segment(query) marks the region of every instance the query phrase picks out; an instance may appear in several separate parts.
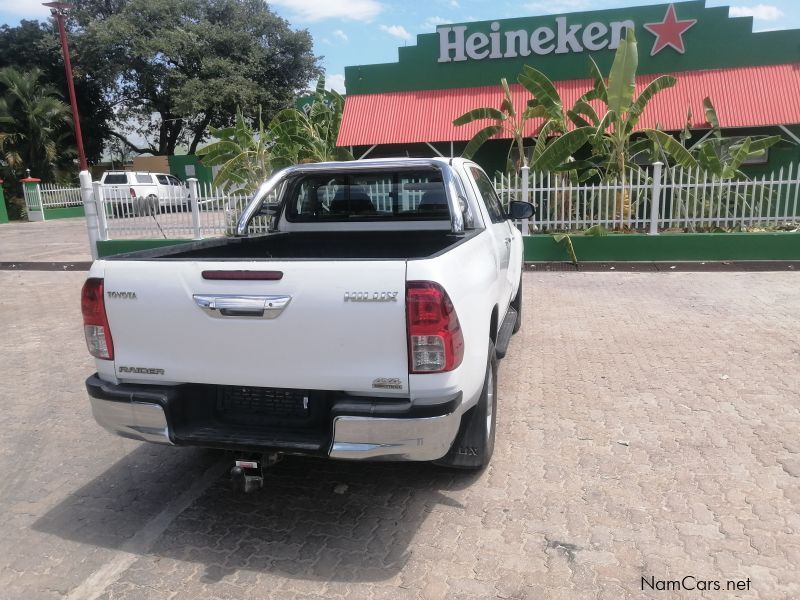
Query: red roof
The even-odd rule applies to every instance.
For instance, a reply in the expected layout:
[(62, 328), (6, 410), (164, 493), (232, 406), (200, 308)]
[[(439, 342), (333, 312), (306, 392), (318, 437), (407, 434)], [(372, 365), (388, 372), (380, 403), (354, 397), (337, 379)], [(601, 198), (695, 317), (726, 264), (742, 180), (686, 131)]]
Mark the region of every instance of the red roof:
[[(688, 107), (692, 106), (692, 128), (708, 128), (702, 104), (704, 96), (711, 97), (722, 127), (745, 127), (800, 123), (800, 63), (771, 65), (673, 73), (677, 78), (676, 85), (657, 94), (650, 102), (638, 125), (640, 129), (658, 126), (667, 131), (677, 131), (683, 129)], [(502, 99), (500, 85), (485, 87), (399, 92), (347, 96), (338, 141), (339, 146), (424, 142), (466, 141), (490, 122), (484, 121), (454, 128), (451, 121), (469, 110), (483, 106), (499, 107)], [(571, 107), (577, 98), (591, 87), (591, 79), (555, 82), (566, 108)], [(522, 107), (531, 94), (517, 83), (511, 86), (515, 106)], [(637, 76), (637, 94), (658, 75)], [(534, 133), (541, 125), (541, 120), (531, 123), (529, 134)], [(592, 102), (596, 110), (600, 111), (602, 103)]]

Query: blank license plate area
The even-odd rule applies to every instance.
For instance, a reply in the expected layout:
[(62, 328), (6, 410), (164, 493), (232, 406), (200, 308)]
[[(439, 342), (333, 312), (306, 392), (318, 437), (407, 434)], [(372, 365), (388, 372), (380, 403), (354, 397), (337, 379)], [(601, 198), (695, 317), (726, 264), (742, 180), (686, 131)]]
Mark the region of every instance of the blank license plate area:
[(245, 386), (221, 386), (219, 392), (217, 403), (217, 409), (219, 416), (226, 420), (256, 424), (267, 424), (290, 420), (306, 420), (310, 415), (310, 396), (308, 391), (291, 389), (269, 388)]

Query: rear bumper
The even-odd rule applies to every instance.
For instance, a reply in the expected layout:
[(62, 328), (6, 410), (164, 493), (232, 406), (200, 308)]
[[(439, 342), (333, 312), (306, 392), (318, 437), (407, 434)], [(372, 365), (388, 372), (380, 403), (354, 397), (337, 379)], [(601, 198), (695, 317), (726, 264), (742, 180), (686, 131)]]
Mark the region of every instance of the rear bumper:
[(126, 438), (157, 443), (255, 451), (274, 451), (303, 454), (324, 455), (339, 459), (354, 459), (428, 461), (440, 458), (448, 452), (460, 425), (462, 393), (416, 403), (376, 398), (355, 397), (338, 394), (329, 401), (321, 424), (314, 432), (220, 425), (206, 419), (198, 424), (183, 416), (188, 412), (181, 406), (213, 393), (212, 386), (166, 386), (111, 384), (94, 375), (85, 381), (94, 416), (99, 424), (111, 432)]
[(164, 407), (168, 399), (165, 394), (142, 394), (130, 389), (133, 386), (124, 386), (111, 384), (94, 375), (87, 379), (86, 384), (90, 399), (93, 415), (97, 423), (109, 431), (125, 438), (164, 444), (172, 444)]

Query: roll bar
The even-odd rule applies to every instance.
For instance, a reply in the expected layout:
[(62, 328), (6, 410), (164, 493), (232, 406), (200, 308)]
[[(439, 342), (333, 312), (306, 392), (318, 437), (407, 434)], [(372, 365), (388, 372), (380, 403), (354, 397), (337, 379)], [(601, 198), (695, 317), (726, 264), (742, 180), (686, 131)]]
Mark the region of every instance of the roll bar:
[[(295, 165), (278, 170), (260, 186), (238, 220), (236, 232), (238, 236), (245, 236), (250, 222), (259, 211), (268, 195), (291, 176), (298, 174), (328, 172), (366, 172), (380, 170), (404, 170), (418, 168), (433, 168), (441, 171), (449, 208), (452, 233), (464, 233), (465, 213), (469, 213), (470, 209), (452, 166), (444, 161), (431, 159), (405, 159), (403, 160), (390, 160), (331, 162)], [(474, 219), (471, 214), (466, 214), (467, 222), (472, 223)]]

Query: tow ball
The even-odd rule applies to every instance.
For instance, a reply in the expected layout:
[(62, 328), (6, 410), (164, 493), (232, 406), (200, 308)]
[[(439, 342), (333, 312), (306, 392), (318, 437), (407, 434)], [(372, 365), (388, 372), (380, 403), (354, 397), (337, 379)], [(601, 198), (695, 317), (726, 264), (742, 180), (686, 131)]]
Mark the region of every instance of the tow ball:
[(249, 493), (262, 489), (264, 484), (264, 469), (278, 463), (281, 457), (276, 453), (268, 453), (260, 457), (235, 459), (235, 463), (230, 472), (232, 487), (234, 491)]

